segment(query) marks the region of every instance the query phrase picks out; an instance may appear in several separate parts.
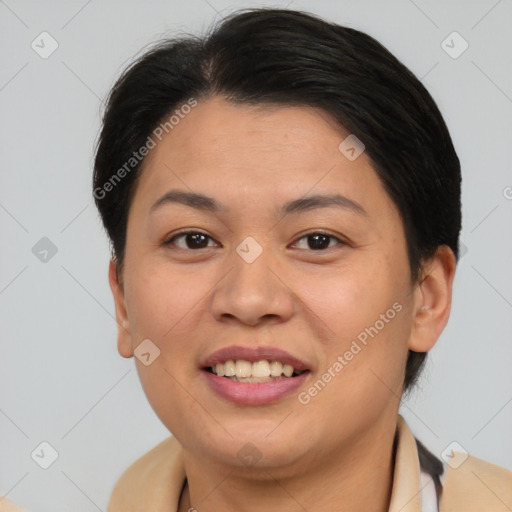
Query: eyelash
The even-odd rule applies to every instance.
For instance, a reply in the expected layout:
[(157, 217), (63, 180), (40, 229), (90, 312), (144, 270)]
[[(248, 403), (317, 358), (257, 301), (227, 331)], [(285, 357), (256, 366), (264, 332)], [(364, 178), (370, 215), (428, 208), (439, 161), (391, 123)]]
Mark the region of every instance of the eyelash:
[[(349, 244), (337, 236), (336, 236), (328, 232), (320, 230), (312, 231), (301, 236), (298, 241), (311, 236), (319, 234), (336, 240), (340, 243), (338, 245), (344, 246)], [(163, 243), (164, 246), (168, 246), (173, 245), (175, 240), (179, 238), (187, 235), (196, 234), (200, 234), (205, 236), (211, 240), (215, 240), (204, 232), (198, 231), (185, 231), (174, 235)], [(192, 251), (197, 252), (203, 249), (206, 249), (210, 247), (195, 249), (177, 247), (178, 250), (188, 251)], [(311, 252), (326, 252), (328, 249), (332, 249), (334, 247), (328, 247), (325, 249), (319, 249), (315, 250), (311, 249), (305, 249)]]

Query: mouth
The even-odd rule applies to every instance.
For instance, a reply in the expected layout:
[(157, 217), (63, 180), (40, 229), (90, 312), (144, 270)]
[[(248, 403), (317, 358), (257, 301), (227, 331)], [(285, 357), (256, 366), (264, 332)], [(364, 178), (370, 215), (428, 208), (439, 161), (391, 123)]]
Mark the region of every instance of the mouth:
[(311, 372), (311, 368), (304, 362), (285, 351), (271, 347), (260, 347), (250, 348), (238, 346), (233, 346), (216, 351), (205, 359), (200, 367), (210, 387), (216, 394), (229, 401), (244, 405), (260, 405), (275, 402), (297, 389), (305, 382)]

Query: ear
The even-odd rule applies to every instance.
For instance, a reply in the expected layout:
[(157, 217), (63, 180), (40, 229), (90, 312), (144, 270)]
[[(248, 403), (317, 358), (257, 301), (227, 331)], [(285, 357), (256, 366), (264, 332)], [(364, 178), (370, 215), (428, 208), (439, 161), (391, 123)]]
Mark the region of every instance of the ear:
[(446, 245), (441, 245), (436, 252), (423, 266), (422, 276), (415, 290), (414, 310), (413, 314), (414, 318), (408, 348), (416, 352), (426, 352), (434, 346), (447, 323), (451, 309), (452, 289), (456, 266), (456, 259), (452, 250)]
[(124, 294), (124, 286), (119, 282), (117, 272), (117, 265), (111, 258), (109, 265), (109, 283), (113, 295), (115, 306), (116, 319), (118, 326), (118, 334), (117, 345), (119, 354), (123, 357), (128, 358), (133, 357), (133, 346), (126, 306)]

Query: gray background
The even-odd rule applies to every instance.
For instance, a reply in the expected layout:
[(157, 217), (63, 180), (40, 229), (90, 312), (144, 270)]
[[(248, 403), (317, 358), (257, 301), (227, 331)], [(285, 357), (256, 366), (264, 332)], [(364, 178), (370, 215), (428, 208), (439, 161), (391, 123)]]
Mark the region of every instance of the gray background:
[[(463, 243), (468, 250), (459, 263), (454, 288), (454, 302), (450, 321), (432, 355), (416, 393), (403, 403), (402, 412), (415, 432), (438, 456), (454, 439), (473, 455), (512, 469), (512, 265), (512, 174), (510, 165), (512, 94), (512, 1), (454, 1), (400, 0), (386, 1), (296, 1), (270, 4), (220, 0), (162, 1), (41, 1), (0, 0), (0, 109), (1, 170), (0, 221), (2, 236), (0, 294), (2, 356), (0, 360), (0, 492), (33, 512), (88, 511), (104, 510), (114, 482), (129, 463), (169, 435), (148, 404), (139, 383), (133, 360), (122, 359), (117, 352), (113, 302), (107, 280), (108, 246), (91, 196), (93, 145), (98, 132), (102, 99), (127, 63), (148, 44), (167, 34), (204, 31), (210, 23), (239, 7), (270, 5), (308, 10), (338, 23), (361, 29), (376, 37), (421, 78), (439, 105), (449, 127), (463, 167)], [(43, 30), (49, 32), (60, 46), (49, 58), (43, 59), (30, 46)], [(46, 471), (30, 457), (43, 440), (51, 444), (60, 456)], [(455, 30), (469, 43), (469, 48), (455, 60), (445, 52), (440, 43)], [(45, 236), (58, 248), (44, 263), (31, 250)], [(47, 449), (39, 458), (49, 457)]]

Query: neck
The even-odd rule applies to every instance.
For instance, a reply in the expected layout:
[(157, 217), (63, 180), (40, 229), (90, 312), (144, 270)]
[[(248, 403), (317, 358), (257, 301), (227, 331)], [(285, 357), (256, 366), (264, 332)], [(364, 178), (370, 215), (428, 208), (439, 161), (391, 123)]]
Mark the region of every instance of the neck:
[(269, 512), (288, 512), (300, 510), (321, 510), (361, 512), (365, 511), (388, 512), (393, 482), (395, 423), (384, 425), (379, 422), (361, 436), (337, 450), (330, 450), (323, 458), (315, 454), (307, 461), (301, 460), (295, 468), (252, 468), (253, 473), (249, 476), (233, 467), (226, 467), (219, 471), (219, 467), (203, 458), (199, 460), (194, 454), (185, 451), (185, 468), (187, 480), (180, 503), (179, 512), (193, 511), (204, 512), (245, 510), (249, 512), (265, 510)]

